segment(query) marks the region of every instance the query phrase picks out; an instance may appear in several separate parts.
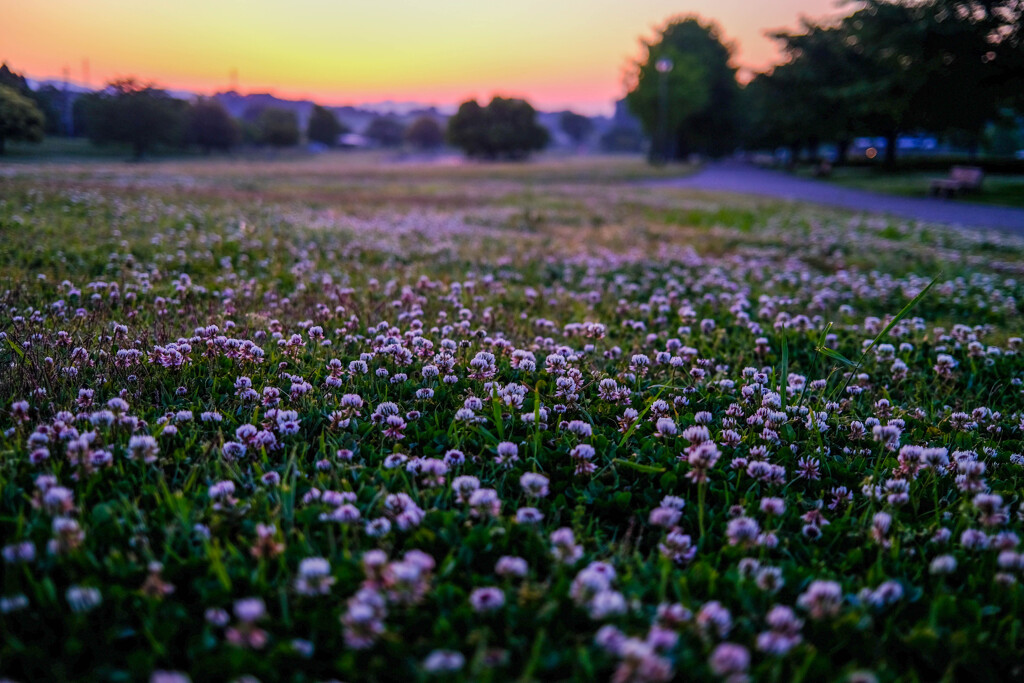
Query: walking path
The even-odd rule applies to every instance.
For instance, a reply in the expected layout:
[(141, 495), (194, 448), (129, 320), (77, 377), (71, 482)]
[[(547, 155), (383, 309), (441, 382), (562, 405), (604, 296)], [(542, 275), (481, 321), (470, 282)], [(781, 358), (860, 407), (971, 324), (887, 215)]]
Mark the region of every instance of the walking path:
[(651, 181), (651, 185), (709, 191), (761, 195), (787, 200), (816, 203), (873, 213), (890, 214), (924, 221), (971, 228), (988, 228), (1024, 234), (1024, 209), (976, 204), (937, 198), (916, 198), (887, 195), (839, 186), (823, 181), (795, 177), (780, 171), (768, 170), (737, 162), (718, 162), (708, 164), (701, 170), (691, 176), (667, 180)]

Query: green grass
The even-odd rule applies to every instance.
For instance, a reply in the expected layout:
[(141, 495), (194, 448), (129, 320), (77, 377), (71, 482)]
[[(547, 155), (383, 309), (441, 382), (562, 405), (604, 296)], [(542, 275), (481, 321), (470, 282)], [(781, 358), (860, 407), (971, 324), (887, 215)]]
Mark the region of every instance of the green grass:
[[(41, 161), (52, 162), (93, 161), (108, 161), (114, 159), (131, 159), (132, 152), (129, 146), (120, 144), (94, 145), (84, 138), (46, 137), (41, 143), (7, 142), (5, 155), (0, 158), (0, 163), (37, 163)], [(165, 157), (168, 153), (164, 150), (158, 150), (156, 156)], [(180, 152), (174, 153), (180, 156)]]
[(13, 680), (144, 681), (163, 670), (200, 680), (637, 680), (637, 666), (652, 680), (726, 680), (725, 656), (742, 648), (732, 680), (1017, 680), (1024, 657), (1020, 541), (1024, 534), (1024, 358), (1021, 354), (1024, 240), (790, 203), (650, 187), (632, 181), (654, 175), (636, 158), (540, 159), (523, 165), (398, 163), (378, 155), (329, 155), (312, 158), (5, 164), (0, 190), (0, 674)]
[[(930, 184), (933, 179), (944, 177), (940, 172), (903, 171), (892, 173), (879, 169), (860, 167), (840, 167), (834, 169), (827, 180), (842, 186), (882, 193), (913, 197), (928, 197)], [(960, 196), (950, 201), (976, 203), (1017, 207), (1024, 207), (1024, 175), (991, 175), (985, 175), (981, 191)], [(800, 174), (811, 178), (811, 170), (801, 168)]]

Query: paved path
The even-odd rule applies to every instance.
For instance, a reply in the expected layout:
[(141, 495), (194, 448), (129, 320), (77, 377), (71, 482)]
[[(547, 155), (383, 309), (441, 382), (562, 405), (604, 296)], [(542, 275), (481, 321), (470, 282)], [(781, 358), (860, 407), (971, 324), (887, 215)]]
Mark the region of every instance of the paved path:
[(768, 170), (736, 162), (719, 162), (706, 165), (702, 170), (688, 177), (661, 181), (651, 181), (652, 185), (674, 187), (707, 191), (762, 195), (786, 200), (816, 203), (873, 213), (890, 214), (925, 221), (972, 228), (990, 228), (1024, 234), (1024, 209), (976, 204), (936, 198), (916, 198), (887, 195), (839, 186), (828, 182), (796, 177), (780, 171)]

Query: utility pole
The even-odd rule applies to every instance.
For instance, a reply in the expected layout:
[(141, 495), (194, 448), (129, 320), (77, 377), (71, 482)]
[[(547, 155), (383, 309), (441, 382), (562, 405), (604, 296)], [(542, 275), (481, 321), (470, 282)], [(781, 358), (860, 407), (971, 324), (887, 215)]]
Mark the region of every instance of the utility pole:
[(62, 102), (62, 114), (64, 134), (70, 138), (73, 134), (73, 115), (71, 103), (71, 96), (69, 90), (69, 80), (70, 70), (66, 65), (62, 72), (63, 81)]
[(664, 57), (657, 60), (655, 67), (659, 75), (659, 132), (656, 153), (652, 155), (656, 164), (664, 164), (668, 162), (670, 157), (668, 123), (668, 75), (673, 67), (673, 62), (669, 59)]

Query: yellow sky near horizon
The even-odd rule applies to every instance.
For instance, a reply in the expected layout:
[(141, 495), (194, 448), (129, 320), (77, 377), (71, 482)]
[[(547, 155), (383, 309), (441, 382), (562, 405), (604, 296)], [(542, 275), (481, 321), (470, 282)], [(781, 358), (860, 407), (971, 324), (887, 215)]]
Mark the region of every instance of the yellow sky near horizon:
[(171, 88), (210, 93), (228, 88), (235, 70), (240, 92), (271, 92), (284, 97), (305, 97), (333, 105), (390, 100), (452, 105), (469, 97), (486, 98), (496, 93), (526, 97), (542, 110), (569, 107), (593, 113), (609, 111), (611, 102), (623, 95), (623, 74), (630, 61), (639, 54), (639, 42), (672, 15), (695, 13), (719, 23), (725, 38), (735, 45), (734, 61), (740, 66), (761, 70), (776, 61), (775, 45), (763, 35), (767, 30), (796, 26), (800, 15), (816, 18), (837, 13), (835, 0), (779, 0), (771, 3), (746, 0), (693, 0), (683, 3), (666, 0), (517, 0), (503, 4), (455, 0), (370, 2), (315, 0), (293, 0), (288, 4), (266, 0), (89, 0), (0, 0), (0, 59), (16, 70), (37, 78), (59, 77), (66, 68), (72, 81), (87, 80), (94, 88), (116, 77), (131, 75)]

